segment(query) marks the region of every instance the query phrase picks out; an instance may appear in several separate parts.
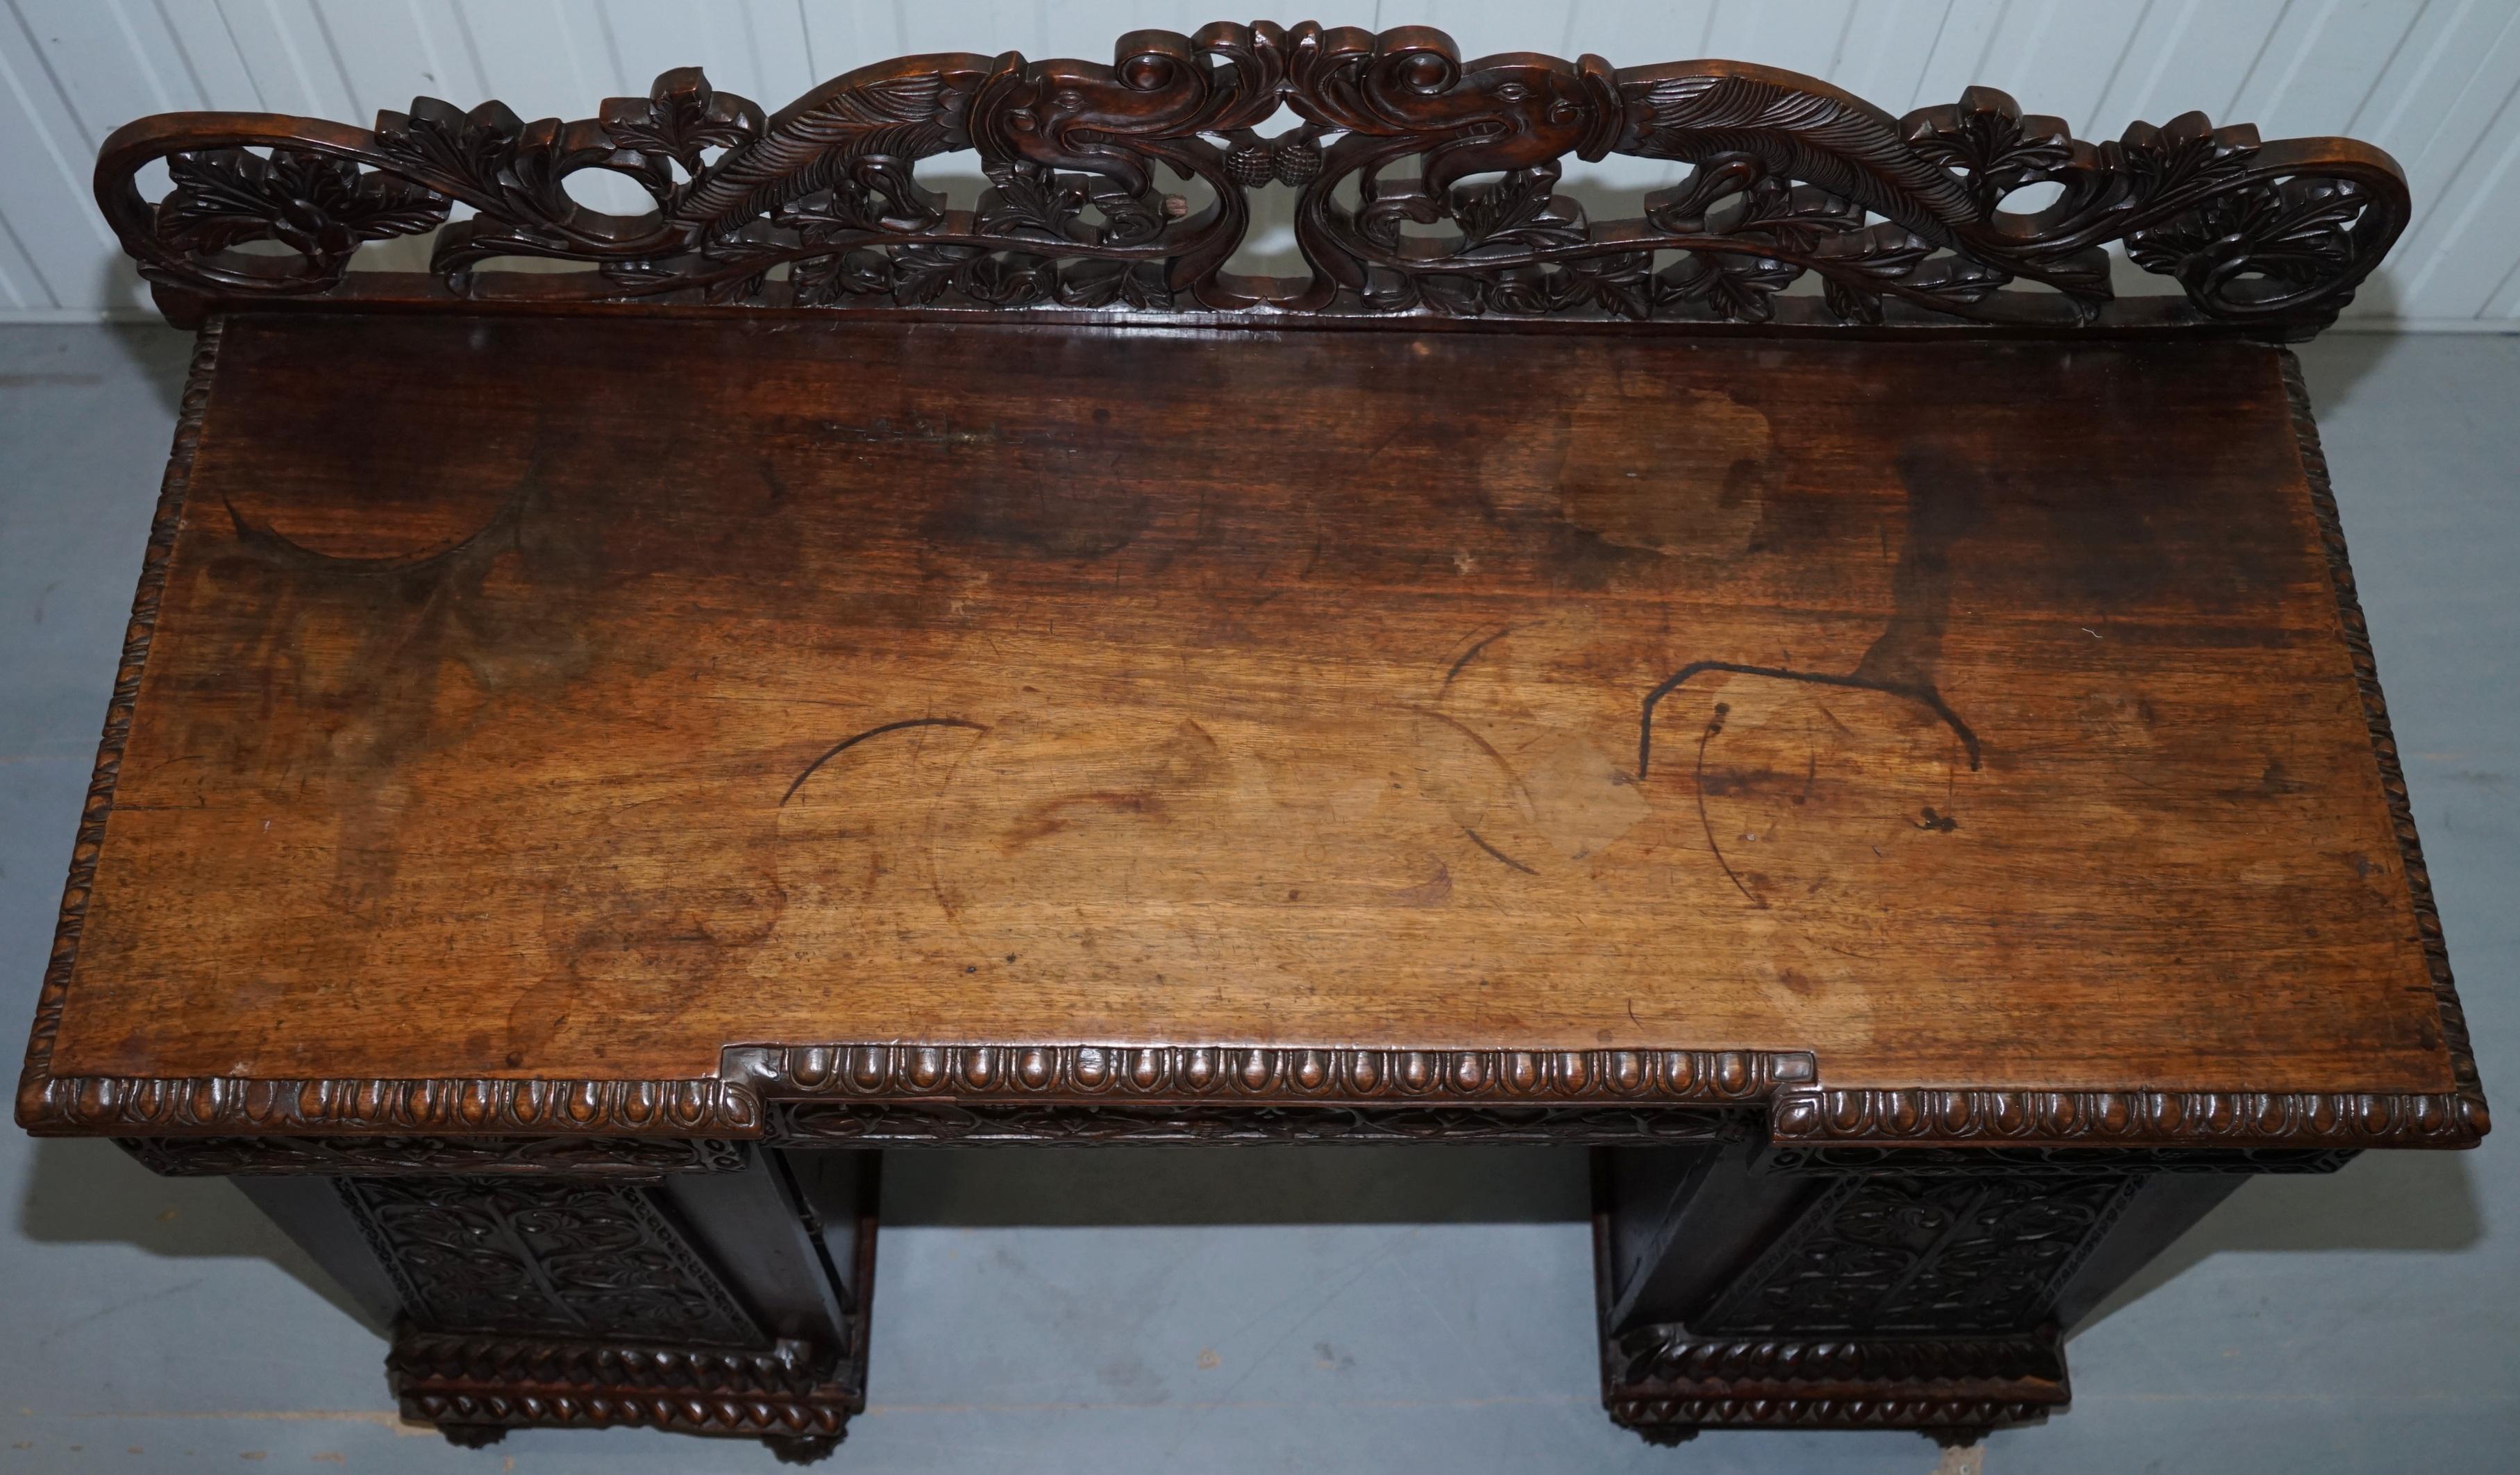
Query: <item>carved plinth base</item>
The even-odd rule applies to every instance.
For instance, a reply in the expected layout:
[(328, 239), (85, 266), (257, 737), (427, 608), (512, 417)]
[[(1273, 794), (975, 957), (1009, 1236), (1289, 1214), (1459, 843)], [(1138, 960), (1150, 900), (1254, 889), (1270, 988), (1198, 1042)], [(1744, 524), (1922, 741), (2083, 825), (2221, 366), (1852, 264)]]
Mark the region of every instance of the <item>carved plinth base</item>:
[(1913, 1429), (1948, 1444), (1972, 1442), (1992, 1429), (2040, 1421), (2067, 1405), (2070, 1397), (2061, 1350), (2053, 1334), (1987, 1338), (1895, 1339), (1732, 1340), (1695, 1337), (1679, 1327), (1659, 1327), (1632, 1334), (1606, 1350), (1603, 1400), (1613, 1421), (1657, 1444), (1676, 1444), (1705, 1427), (1793, 1427), (1842, 1429)]
[(1665, 1445), (1709, 1427), (1914, 1430), (1948, 1446), (1972, 1443), (1994, 1429), (2040, 1422), (2071, 1403), (2061, 1335), (2145, 1260), (2228, 1192), (2234, 1176), (2120, 1160), (1879, 1158), (1816, 1165), (1748, 1143), (1710, 1147), (1616, 1149), (1596, 1153), (1596, 1253), (1604, 1404), (1613, 1421)]
[(762, 1439), (786, 1459), (814, 1458), (836, 1448), (865, 1400), (854, 1363), (841, 1367), (839, 1378), (814, 1365), (809, 1349), (788, 1342), (769, 1352), (676, 1349), (542, 1338), (407, 1333), (397, 1338), (387, 1361), (388, 1377), (405, 1419), (437, 1425), (455, 1444), (489, 1444), (506, 1428), (644, 1426), (700, 1435)]
[(649, 1151), (644, 1144), (508, 1153), (489, 1143), (412, 1141), (396, 1156), (358, 1156), (359, 1176), (333, 1176), (345, 1159), (328, 1143), (249, 1156), (263, 1173), (239, 1182), (378, 1321), (394, 1327), (386, 1380), (405, 1419), (435, 1426), (451, 1443), (477, 1449), (519, 1427), (635, 1427), (765, 1442), (781, 1459), (799, 1463), (832, 1453), (864, 1402), (879, 1197), (879, 1154), (832, 1150), (785, 1153), (742, 1142), (697, 1152)]

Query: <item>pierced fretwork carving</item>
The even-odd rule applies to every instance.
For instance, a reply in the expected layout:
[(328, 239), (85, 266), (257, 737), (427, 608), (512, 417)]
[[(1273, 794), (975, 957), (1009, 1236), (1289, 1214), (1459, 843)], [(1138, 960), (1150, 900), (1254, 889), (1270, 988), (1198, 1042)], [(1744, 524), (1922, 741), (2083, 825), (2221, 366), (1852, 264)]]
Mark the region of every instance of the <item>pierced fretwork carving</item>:
[[(2060, 1331), (2091, 1294), (2085, 1271), (2153, 1178), (2135, 1172), (2033, 1171), (2016, 1161), (1983, 1175), (1886, 1172), (1877, 1164), (1782, 1200), (1777, 1194), (1797, 1169), (1731, 1149), (1696, 1178), (1667, 1238), (1660, 1224), (1670, 1164), (1651, 1164), (1652, 1153), (1597, 1155), (1597, 1257), (1603, 1337), (1603, 1398), (1613, 1419), (1656, 1443), (1676, 1443), (1710, 1425), (1912, 1428), (1940, 1440), (1967, 1442), (1994, 1428), (2037, 1421), (2070, 1402)], [(1665, 1262), (1622, 1258), (1641, 1245)], [(1755, 1204), (1792, 1205), (1777, 1220)]]
[[(386, 1366), (405, 1418), (435, 1424), (453, 1441), (472, 1448), (498, 1440), (508, 1428), (644, 1426), (694, 1434), (762, 1439), (784, 1462), (811, 1462), (837, 1447), (853, 1414), (863, 1408), (876, 1236), (873, 1157), (861, 1158), (853, 1255), (845, 1275), (826, 1258), (821, 1268), (845, 1307), (835, 1341), (766, 1333), (651, 1191), (634, 1185), (444, 1179), (344, 1182), (341, 1190), (375, 1250), (391, 1267), (406, 1307)], [(823, 1232), (815, 1212), (791, 1200), (809, 1236)]]
[(1770, 1332), (1805, 1337), (1835, 1334), (2025, 1332), (2047, 1319), (2061, 1284), (2133, 1195), (2139, 1179), (2120, 1177), (1909, 1177), (1873, 1175), (1848, 1178), (1834, 1185), (1690, 1323), (1693, 1330), (1724, 1335)]
[(339, 1180), (340, 1193), (400, 1291), (405, 1316), (419, 1330), (589, 1337), (688, 1347), (767, 1348), (772, 1342), (644, 1189), (635, 1185), (556, 1181), (398, 1178)]
[[(336, 291), (362, 243), (436, 230), (432, 267), (448, 294), (575, 300), (655, 297), (777, 305), (1604, 317), (1770, 321), (1783, 290), (1808, 274), (1824, 287), (1818, 321), (1865, 325), (1943, 317), (2072, 327), (2105, 317), (2110, 243), (2179, 283), (2200, 319), (2316, 329), (2342, 308), (2408, 221), (2406, 183), (2385, 154), (2346, 139), (2261, 142), (2254, 129), (2188, 114), (2095, 145), (1986, 87), (1897, 118), (1806, 75), (1727, 61), (1628, 67), (1516, 52), (1464, 62), (1443, 32), (1418, 25), (1373, 32), (1304, 22), (1130, 32), (1109, 64), (958, 53), (897, 58), (829, 81), (776, 113), (711, 87), (696, 67), (664, 72), (647, 98), (608, 100), (591, 119), (525, 121), (495, 101), (468, 111), (427, 97), (363, 128), (270, 114), (186, 113), (140, 120), (109, 139), (97, 168), (98, 197), (124, 245), (155, 282), (218, 296)], [(1597, 221), (1561, 186), (1564, 161), (1615, 154), (1686, 162), (1683, 182), (1645, 197), (1637, 217)], [(1251, 190), (1289, 187), (1308, 280), (1243, 278), (1222, 270), (1248, 232)], [(975, 150), (989, 182), (965, 208), (919, 180), (922, 159)], [(637, 216), (606, 214), (572, 199), (568, 179), (590, 169), (632, 179), (652, 202)], [(500, 257), (557, 258), (592, 268), (491, 287), (474, 270)], [(165, 158), (173, 188), (154, 206), (137, 192), (138, 170)], [(2005, 208), (2024, 190), (2053, 194), (2034, 211)], [(231, 249), (257, 241), (287, 247), (279, 256)], [(439, 230), (459, 201), (473, 217)], [(1263, 137), (1282, 109), (1296, 125)]]

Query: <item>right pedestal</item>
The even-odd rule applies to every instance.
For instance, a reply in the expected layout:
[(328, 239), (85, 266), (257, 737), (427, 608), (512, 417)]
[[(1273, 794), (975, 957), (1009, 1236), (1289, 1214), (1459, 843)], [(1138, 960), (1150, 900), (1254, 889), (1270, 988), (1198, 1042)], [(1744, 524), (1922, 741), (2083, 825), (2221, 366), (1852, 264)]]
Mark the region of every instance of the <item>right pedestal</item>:
[(1911, 1428), (1947, 1443), (1967, 1443), (1998, 1427), (2037, 1421), (2070, 1402), (2063, 1333), (2254, 1171), (2330, 1171), (2351, 1154), (2172, 1155), (2114, 1151), (1778, 1149), (1745, 1141), (1703, 1146), (1598, 1149), (1595, 1159), (1597, 1270), (1605, 1405), (1614, 1420), (1655, 1443), (1678, 1443), (1705, 1427)]

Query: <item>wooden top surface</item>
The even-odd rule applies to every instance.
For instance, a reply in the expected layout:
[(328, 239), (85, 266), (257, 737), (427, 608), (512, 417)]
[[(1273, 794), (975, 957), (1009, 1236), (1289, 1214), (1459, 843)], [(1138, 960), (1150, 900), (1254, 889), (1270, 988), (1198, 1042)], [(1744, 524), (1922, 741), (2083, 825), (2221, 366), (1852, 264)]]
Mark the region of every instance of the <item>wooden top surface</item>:
[(2453, 1071), (2274, 351), (2233, 344), (1744, 342), (1602, 335), (1054, 331), (1016, 326), (306, 316), (228, 323), (49, 1064), (55, 1076), (653, 1079), (712, 1076), (725, 1045), (896, 1042), (1811, 1050), (1823, 1084), (2447, 1093)]

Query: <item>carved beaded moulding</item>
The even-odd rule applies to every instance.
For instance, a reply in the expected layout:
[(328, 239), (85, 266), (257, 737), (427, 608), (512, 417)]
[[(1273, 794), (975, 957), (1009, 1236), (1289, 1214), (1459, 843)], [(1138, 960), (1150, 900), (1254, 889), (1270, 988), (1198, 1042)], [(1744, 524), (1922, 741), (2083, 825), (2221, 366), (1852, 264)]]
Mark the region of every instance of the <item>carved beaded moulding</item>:
[(2036, 1331), (2006, 1338), (1958, 1336), (1892, 1339), (1768, 1337), (1732, 1338), (1697, 1336), (1679, 1326), (1651, 1326), (1620, 1339), (1613, 1348), (1616, 1375), (1623, 1381), (1656, 1380), (1667, 1384), (1852, 1383), (1866, 1380), (1981, 1384), (2037, 1376), (2061, 1383), (2066, 1373), (2061, 1350), (2052, 1332)]
[[(343, 294), (366, 300), (693, 301), (745, 305), (1282, 316), (1548, 317), (1874, 326), (1959, 320), (2034, 327), (2255, 325), (2279, 335), (2311, 331), (2334, 318), (2408, 221), (2407, 186), (2387, 155), (2347, 139), (2267, 141), (2194, 112), (2095, 145), (1988, 88), (1896, 118), (1823, 82), (1778, 69), (1714, 60), (1633, 67), (1516, 52), (1465, 61), (1444, 32), (1257, 22), (1124, 35), (1110, 64), (958, 53), (903, 58), (853, 70), (772, 114), (685, 68), (663, 73), (647, 98), (608, 99), (592, 119), (525, 121), (495, 101), (468, 111), (426, 97), (364, 127), (275, 114), (184, 112), (135, 122), (107, 141), (95, 178), (106, 217), (179, 316), (186, 301)], [(1622, 218), (1598, 220), (1563, 185), (1566, 159), (1668, 159), (1688, 169)], [(1250, 231), (1253, 191), (1287, 188), (1306, 279), (1248, 278), (1225, 270)], [(431, 232), (433, 279), (346, 277), (365, 243)], [(2109, 245), (2183, 290), (2175, 311), (2111, 301)], [(972, 150), (987, 182), (966, 208), (921, 178), (922, 160)], [(631, 216), (581, 204), (568, 181), (592, 169), (632, 180), (650, 206)], [(480, 271), (503, 257), (580, 263), (582, 271), (528, 275)], [(139, 194), (138, 172), (162, 158), (172, 185), (154, 204)]]
[(396, 1339), (388, 1367), (408, 1384), (502, 1386), (519, 1384), (542, 1387), (575, 1385), (640, 1390), (664, 1396), (755, 1397), (808, 1396), (827, 1381), (830, 1359), (793, 1340), (781, 1340), (766, 1350), (640, 1345), (491, 1334), (408, 1331)]
[(2037, 1422), (2068, 1402), (2060, 1388), (2039, 1387), (2037, 1398), (1902, 1397), (1887, 1395), (1809, 1396), (1793, 1385), (1778, 1385), (1738, 1397), (1701, 1396), (1690, 1392), (1634, 1398), (1623, 1388), (1604, 1401), (1614, 1421), (1657, 1445), (1678, 1445), (1705, 1427), (1849, 1429), (1854, 1428), (1911, 1429), (1937, 1435), (1947, 1432), (1952, 1443), (1966, 1444), (1995, 1428)]
[[(2341, 524), (2341, 518), (2299, 360), (2288, 350), (2282, 354), (2283, 379), (2300, 459), (2337, 602), (2341, 634), (2348, 650), (2410, 895), (2417, 941), (2423, 953), (2442, 1038), (2450, 1058), (2453, 1090), (2448, 1096), (2336, 1097), (2329, 1112), (2376, 1134), (2379, 1123), (2390, 1122), (2421, 1140), (2448, 1145), (2473, 1144), (2490, 1129), (2490, 1117), (2469, 1032), (2449, 959), (2446, 940), (2382, 688)], [(2321, 1113), (2304, 1103), (2314, 1121)]]
[(864, 1408), (864, 1393), (851, 1369), (863, 1365), (863, 1348), (834, 1380), (829, 1359), (800, 1343), (784, 1339), (767, 1351), (684, 1348), (520, 1336), (427, 1333), (407, 1329), (396, 1338), (386, 1361), (387, 1377), (405, 1419), (441, 1426), (456, 1442), (477, 1446), (497, 1441), (509, 1427), (645, 1427), (691, 1434), (766, 1440), (784, 1462), (811, 1462), (844, 1438), (850, 1417)]
[(2102, 1147), (2117, 1143), (2162, 1143), (2359, 1146), (2464, 1145), (2481, 1138), (2488, 1124), (2483, 1099), (2461, 1095), (2125, 1091), (1860, 1090), (1807, 1088), (1778, 1093), (1770, 1115), (1770, 1137), (1779, 1143), (1854, 1142), (1941, 1146), (2049, 1143)]
[(1679, 1444), (1703, 1427), (1868, 1427), (1945, 1431), (1961, 1441), (1997, 1427), (2035, 1422), (2068, 1405), (2070, 1388), (2058, 1341), (2051, 1329), (2002, 1338), (1795, 1339), (1696, 1338), (1681, 1327), (1652, 1327), (1612, 1348), (1604, 1400), (1613, 1420), (1657, 1444)]
[[(472, 1439), (490, 1443), (495, 1431), (513, 1427), (605, 1428), (645, 1427), (690, 1434), (772, 1440), (817, 1439), (835, 1446), (864, 1400), (855, 1394), (795, 1396), (655, 1394), (600, 1389), (591, 1393), (572, 1388), (518, 1393), (499, 1387), (448, 1387), (396, 1371), (395, 1378), (402, 1415), (413, 1422), (484, 1431)], [(803, 1458), (782, 1457), (800, 1464), (829, 1452), (809, 1446)]]
[(1252, 1141), (1574, 1141), (1638, 1143), (1706, 1140), (1747, 1132), (1760, 1106), (1781, 1084), (1814, 1079), (1813, 1057), (1797, 1052), (1655, 1050), (1537, 1051), (1101, 1046), (921, 1047), (868, 1046), (729, 1050), (725, 1074), (753, 1080), (772, 1104), (768, 1136), (779, 1141), (857, 1144), (1227, 1143)]
[(1609, 1102), (1640, 1099), (1713, 1105), (1763, 1102), (1778, 1086), (1814, 1080), (1814, 1058), (1807, 1053), (1743, 1050), (1403, 1050), (1371, 1049), (1082, 1046), (859, 1046), (731, 1048), (723, 1074), (754, 1082), (763, 1095), (780, 1099), (935, 1097), (962, 1100), (1117, 1102), (1253, 1099), (1338, 1104)]
[(759, 1097), (740, 1085), (705, 1078), (676, 1081), (569, 1081), (484, 1079), (312, 1079), (47, 1077), (21, 1088), (21, 1118), (41, 1130), (94, 1134), (114, 1132), (209, 1135), (260, 1132), (353, 1131), (424, 1134), (622, 1133), (714, 1137), (757, 1136), (761, 1118)]

